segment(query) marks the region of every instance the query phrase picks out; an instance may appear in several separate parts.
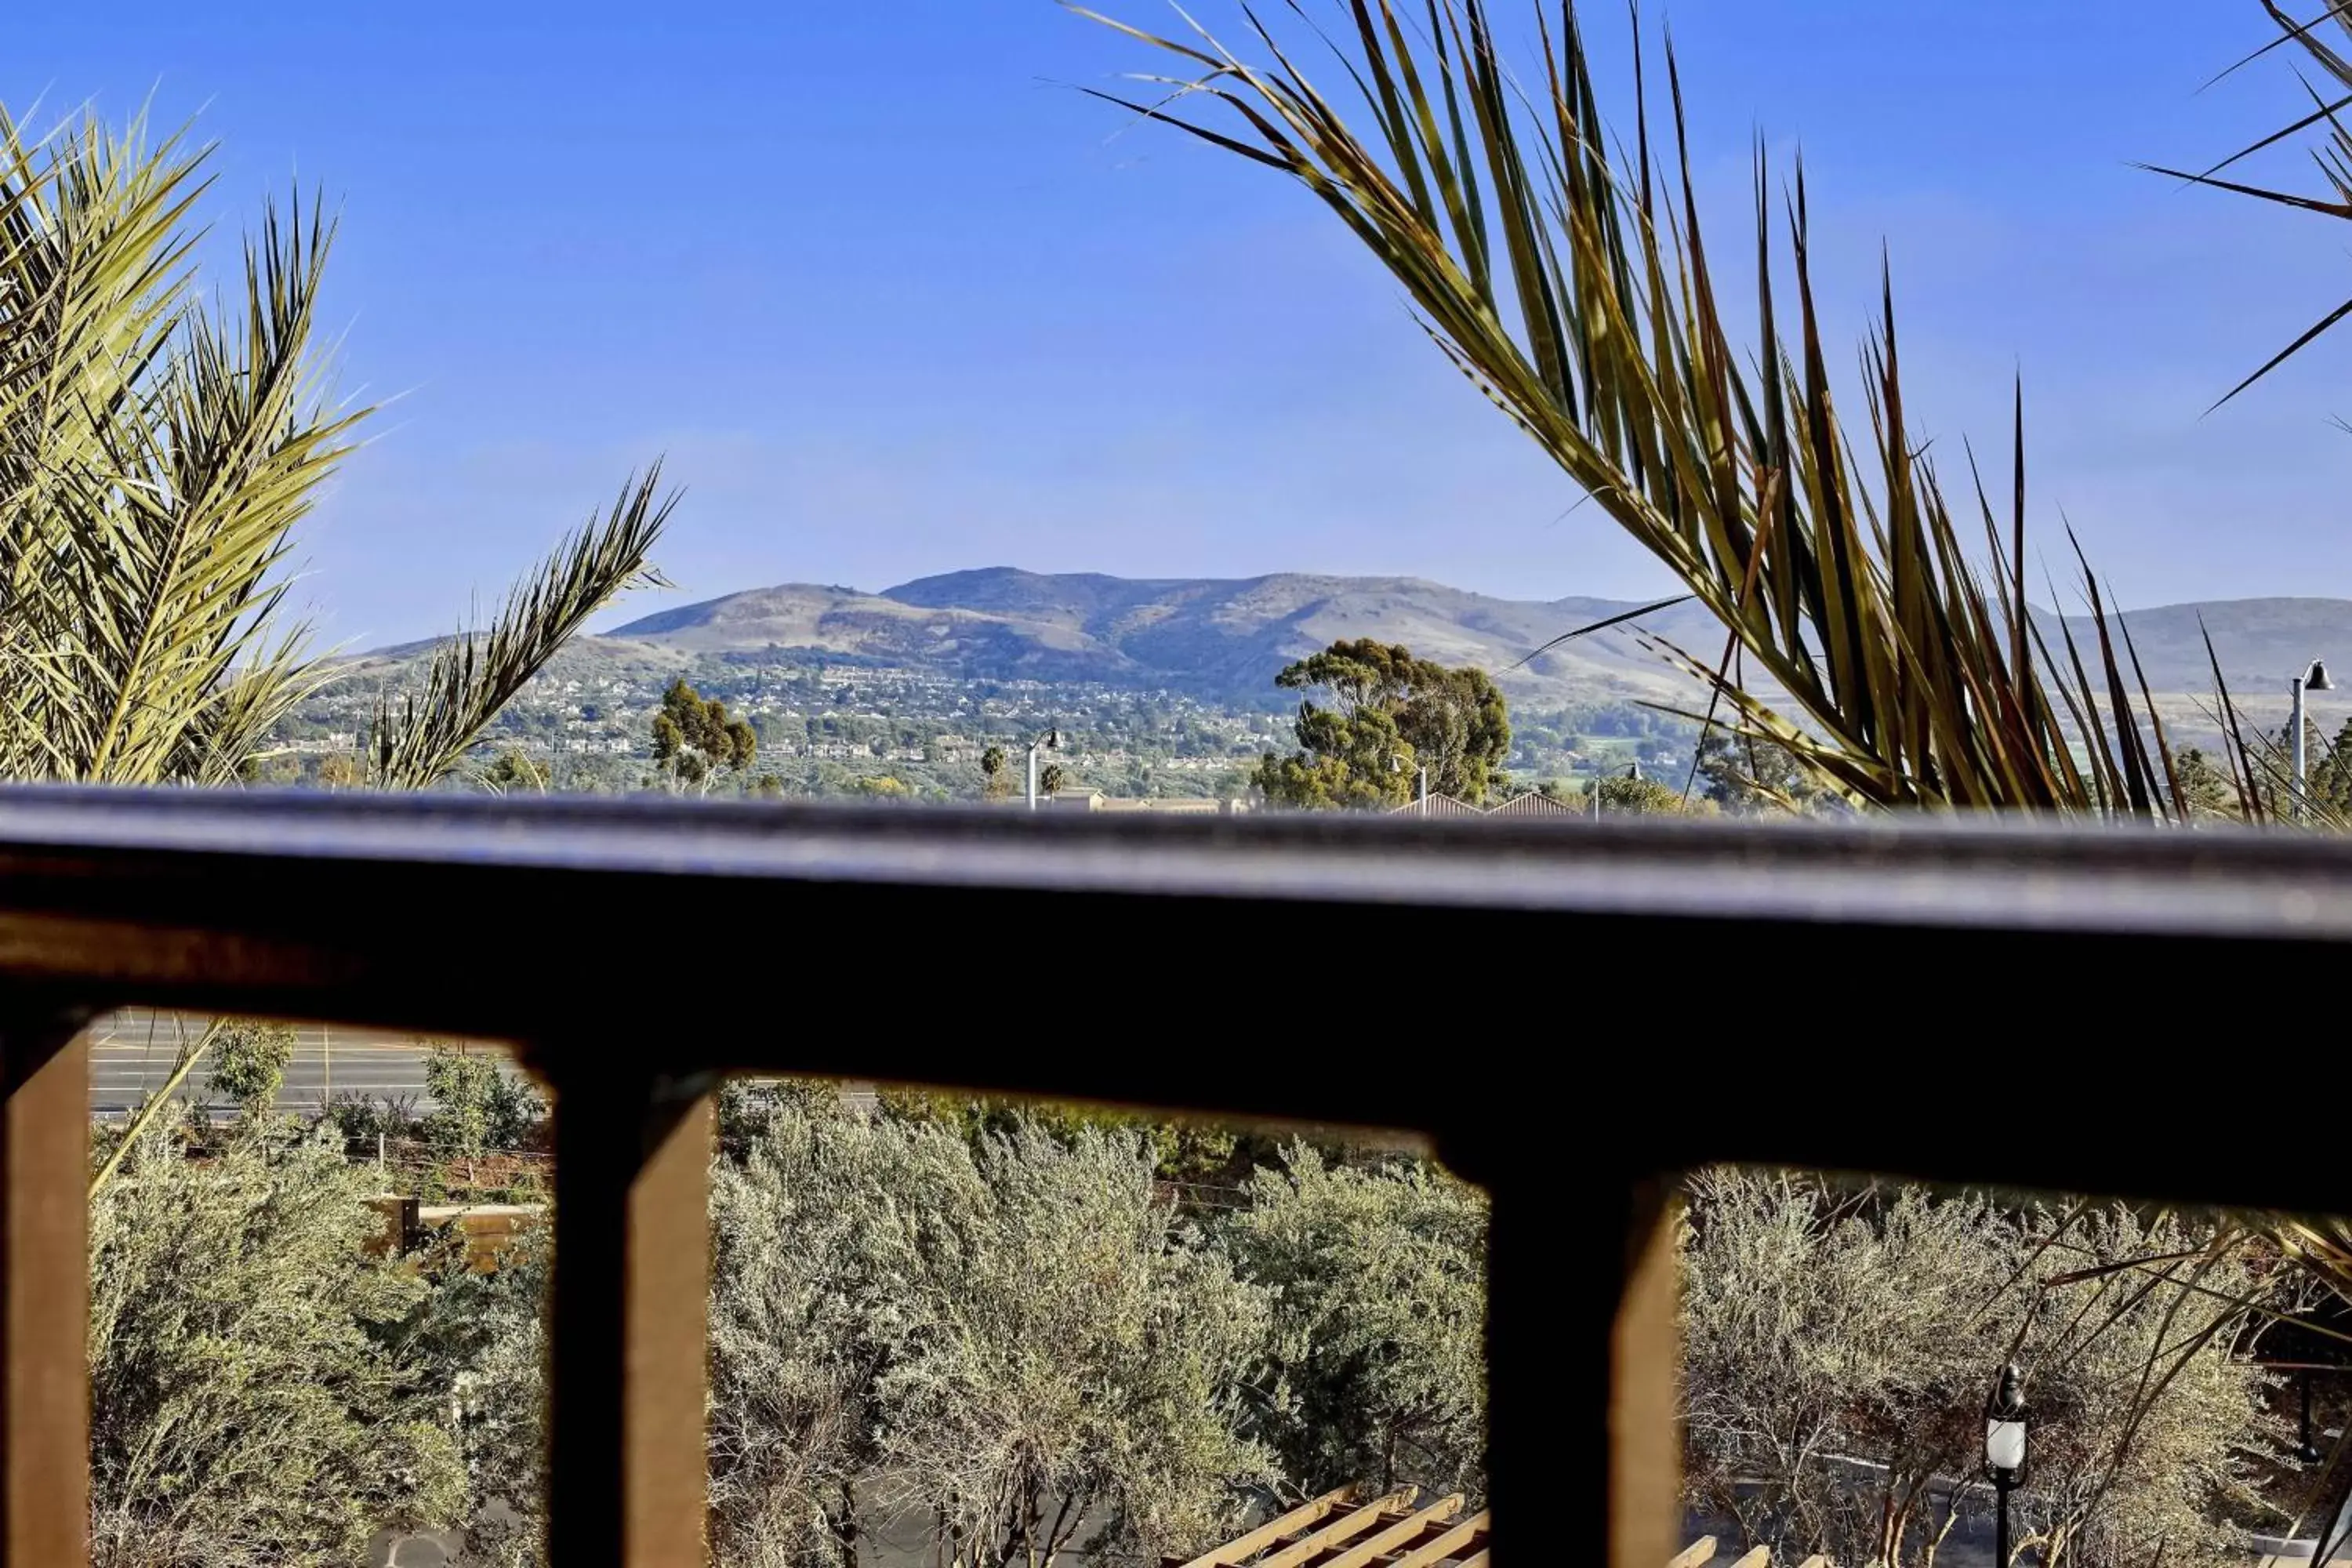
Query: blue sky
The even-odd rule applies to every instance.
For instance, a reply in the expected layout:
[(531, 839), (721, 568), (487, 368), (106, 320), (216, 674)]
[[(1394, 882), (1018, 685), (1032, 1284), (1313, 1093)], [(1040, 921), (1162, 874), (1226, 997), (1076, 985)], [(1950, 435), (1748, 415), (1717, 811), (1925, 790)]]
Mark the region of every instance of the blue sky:
[[(145, 101), (223, 143), (210, 216), (229, 231), (296, 179), (323, 187), (343, 212), (329, 318), (341, 328), (341, 388), (391, 404), (308, 535), (306, 594), (332, 637), (365, 645), (449, 628), (657, 452), (688, 491), (661, 557), (680, 592), (621, 613), (782, 580), (884, 584), (978, 564), (1188, 576), (1290, 570), (1413, 574), (1510, 596), (1651, 594), (1663, 575), (1575, 495), (1424, 343), (1391, 285), (1300, 190), (1076, 92), (1158, 60), (1045, 0), (902, 0), (887, 5), (535, 0), (356, 8), (242, 0), (121, 0), (16, 17), (0, 92), (13, 110), (91, 101), (118, 119)], [(1706, 198), (1736, 233), (1752, 131), (1807, 157), (1821, 289), (1841, 341), (1866, 324), (1882, 238), (1893, 254), (1917, 436), (2005, 454), (2009, 375), (2025, 373), (2036, 517), (2053, 552), (2061, 507), (2127, 604), (2265, 594), (2352, 595), (2351, 440), (2327, 421), (2352, 413), (2352, 332), (2214, 415), (2201, 409), (2352, 288), (2352, 229), (2174, 186), (2127, 167), (2134, 159), (2196, 164), (2291, 112), (2299, 90), (2276, 61), (2199, 95), (2204, 79), (2268, 34), (2255, 1), (1687, 0), (1649, 9), (1682, 49)], [(1623, 59), (1621, 10), (1591, 8), (1604, 71)], [(1173, 23), (1161, 0), (1097, 0), (1141, 23)]]

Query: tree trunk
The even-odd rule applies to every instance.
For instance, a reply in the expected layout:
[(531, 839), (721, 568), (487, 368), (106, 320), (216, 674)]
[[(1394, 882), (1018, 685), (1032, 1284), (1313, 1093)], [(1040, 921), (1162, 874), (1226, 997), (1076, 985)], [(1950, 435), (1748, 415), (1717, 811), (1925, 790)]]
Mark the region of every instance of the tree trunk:
[(1075, 1494), (1066, 1494), (1061, 1500), (1053, 1521), (1046, 1532), (1041, 1568), (1051, 1568), (1066, 1541), (1066, 1524), (1068, 1531), (1075, 1531), (1077, 1523), (1070, 1519)]
[(1938, 1550), (1954, 1528), (1959, 1512), (1958, 1498), (1954, 1496), (1949, 1500), (1944, 1523), (1928, 1539), (1923, 1552), (1920, 1568), (1933, 1568)]

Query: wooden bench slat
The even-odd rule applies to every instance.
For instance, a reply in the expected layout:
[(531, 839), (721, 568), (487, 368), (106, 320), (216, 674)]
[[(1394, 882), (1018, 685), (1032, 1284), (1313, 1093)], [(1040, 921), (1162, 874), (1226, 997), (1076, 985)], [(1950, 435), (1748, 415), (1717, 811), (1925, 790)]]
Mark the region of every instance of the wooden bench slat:
[(1669, 1560), (1666, 1568), (1699, 1568), (1712, 1559), (1717, 1548), (1717, 1542), (1714, 1536), (1701, 1536)]
[(1463, 1495), (1454, 1493), (1414, 1513), (1321, 1564), (1318, 1568), (1366, 1568), (1390, 1549), (1404, 1545), (1419, 1537), (1426, 1527), (1451, 1520), (1465, 1503)]
[(1297, 1568), (1409, 1509), (1418, 1494), (1416, 1487), (1406, 1487), (1359, 1507), (1318, 1531), (1264, 1558), (1251, 1568)]
[(1244, 1534), (1181, 1565), (1181, 1568), (1226, 1568), (1247, 1558), (1250, 1554), (1303, 1527), (1317, 1522), (1356, 1496), (1356, 1486), (1344, 1486), (1315, 1499)]
[(1488, 1529), (1489, 1512), (1482, 1510), (1427, 1544), (1394, 1560), (1389, 1568), (1432, 1568), (1475, 1542)]

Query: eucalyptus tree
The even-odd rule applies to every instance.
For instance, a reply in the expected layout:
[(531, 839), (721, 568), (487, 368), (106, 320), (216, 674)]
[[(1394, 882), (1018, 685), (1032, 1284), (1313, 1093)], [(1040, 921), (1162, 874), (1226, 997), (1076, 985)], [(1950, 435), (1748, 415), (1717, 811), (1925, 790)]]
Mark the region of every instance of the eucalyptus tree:
[(1328, 697), (1328, 707), (1309, 698), (1302, 700), (1293, 722), (1299, 748), (1286, 757), (1267, 752), (1251, 778), (1271, 801), (1296, 806), (1395, 805), (1410, 799), (1417, 768), (1432, 792), (1477, 803), (1499, 779), (1510, 751), (1511, 732), (1505, 699), (1485, 670), (1451, 667), (1413, 656), (1409, 647), (1369, 638), (1339, 640), (1277, 672), (1276, 686)]
[(750, 721), (730, 715), (723, 700), (704, 697), (681, 677), (671, 683), (648, 726), (656, 769), (682, 784), (697, 786), (706, 795), (720, 772), (743, 773), (757, 757), (758, 737)]

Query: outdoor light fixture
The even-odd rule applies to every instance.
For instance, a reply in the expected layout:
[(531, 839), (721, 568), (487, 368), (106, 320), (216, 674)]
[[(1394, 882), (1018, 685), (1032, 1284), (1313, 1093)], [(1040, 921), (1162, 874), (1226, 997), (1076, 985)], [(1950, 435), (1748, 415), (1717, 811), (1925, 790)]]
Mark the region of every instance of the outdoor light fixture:
[(1059, 749), (1058, 728), (1050, 728), (1030, 745), (1027, 752), (1027, 805), (1032, 812), (1037, 808), (1038, 788), (1038, 753), (1041, 749), (1052, 751)]
[[(1416, 796), (1420, 815), (1426, 816), (1428, 808), (1428, 770), (1425, 763), (1417, 764), (1417, 786)], [(1392, 775), (1404, 772), (1404, 764), (1400, 755), (1391, 752), (1389, 755), (1390, 770)]]
[(2292, 715), (2290, 725), (2294, 806), (2298, 816), (2303, 815), (2306, 805), (2306, 761), (2305, 697), (2306, 691), (2325, 691), (2334, 689), (2322, 660), (2315, 658), (2305, 672), (2291, 680)]
[(2015, 1362), (2004, 1364), (1986, 1411), (1985, 1460), (1987, 1473), (1998, 1495), (1996, 1568), (2009, 1568), (2011, 1554), (2010, 1543), (2009, 1493), (2023, 1480), (2026, 1464), (2028, 1413), (2021, 1394), (2021, 1374)]

